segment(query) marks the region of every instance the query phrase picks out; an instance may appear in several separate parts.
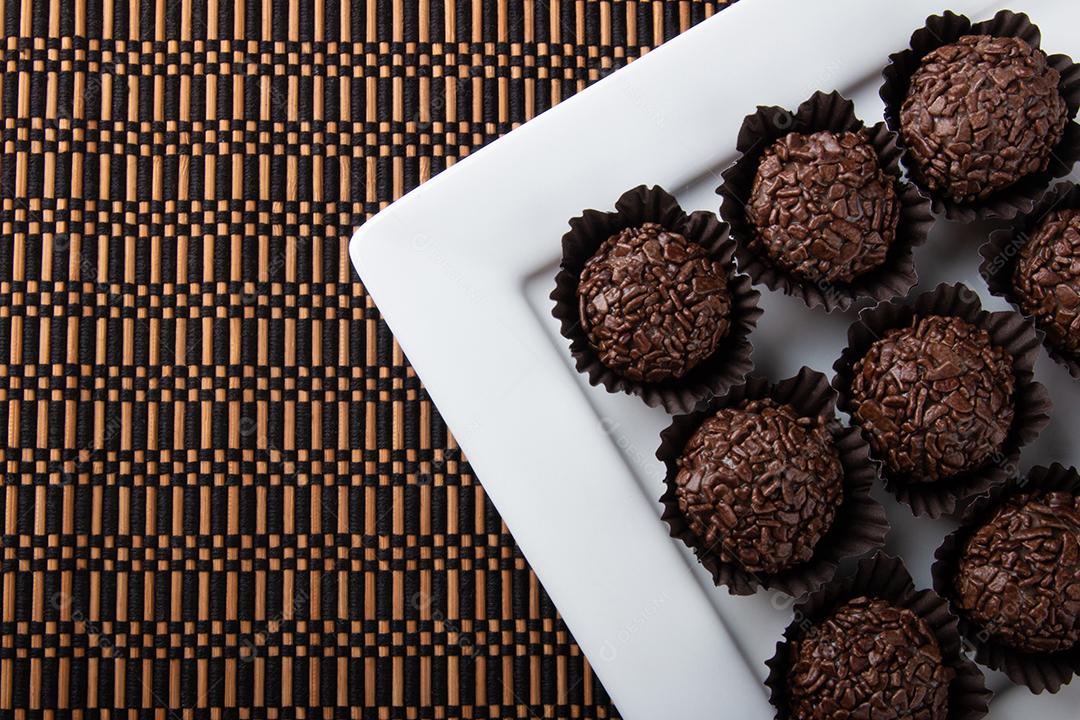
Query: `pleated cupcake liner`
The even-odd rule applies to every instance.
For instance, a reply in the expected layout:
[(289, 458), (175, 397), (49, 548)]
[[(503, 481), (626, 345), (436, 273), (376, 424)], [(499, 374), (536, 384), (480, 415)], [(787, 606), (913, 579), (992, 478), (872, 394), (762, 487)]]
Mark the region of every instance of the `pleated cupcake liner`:
[(908, 609), (924, 621), (936, 639), (942, 654), (943, 663), (952, 669), (955, 675), (949, 686), (947, 720), (978, 720), (986, 716), (992, 694), (986, 687), (984, 676), (977, 666), (964, 656), (957, 618), (950, 610), (948, 602), (932, 590), (917, 591), (909, 571), (901, 559), (878, 552), (872, 557), (860, 561), (853, 575), (831, 582), (809, 596), (795, 608), (793, 621), (786, 629), (773, 657), (766, 662), (769, 672), (765, 684), (770, 691), (770, 701), (776, 710), (775, 720), (787, 720), (790, 716), (790, 694), (788, 680), (794, 663), (792, 643), (801, 639), (817, 624), (825, 620), (847, 603), (860, 597), (883, 600), (897, 607)]
[(935, 590), (950, 602), (951, 610), (959, 617), (959, 630), (965, 640), (974, 650), (976, 662), (1004, 673), (1015, 684), (1025, 686), (1033, 693), (1056, 693), (1080, 672), (1080, 643), (1068, 650), (1050, 653), (1034, 653), (1013, 648), (997, 640), (989, 629), (968, 618), (957, 602), (955, 582), (963, 549), (971, 535), (988, 521), (1001, 504), (1017, 494), (1062, 491), (1080, 494), (1080, 476), (1074, 468), (1066, 468), (1056, 463), (1049, 467), (1037, 466), (1032, 468), (1021, 482), (980, 499), (969, 508), (956, 531), (947, 536), (935, 553), (932, 575)]
[(1080, 186), (1069, 182), (1060, 182), (1055, 185), (1036, 202), (1031, 211), (1018, 217), (1013, 226), (993, 231), (980, 249), (980, 254), (983, 259), (979, 269), (991, 292), (1007, 301), (1018, 311), (1033, 322), (1050, 358), (1066, 368), (1072, 377), (1080, 379), (1080, 357), (1054, 343), (1041, 324), (1040, 319), (1024, 312), (1014, 287), (1014, 275), (1022, 248), (1048, 214), (1056, 210), (1080, 209)]
[(990, 312), (983, 310), (977, 294), (964, 284), (942, 284), (933, 290), (911, 298), (897, 299), (863, 310), (848, 331), (848, 343), (834, 366), (833, 386), (838, 392), (838, 408), (852, 416), (851, 390), (855, 364), (890, 329), (909, 327), (915, 316), (935, 315), (957, 317), (986, 331), (993, 345), (1005, 349), (1012, 358), (1015, 383), (1013, 392), (1014, 418), (1007, 436), (1000, 449), (981, 467), (933, 482), (927, 482), (892, 472), (885, 461), (871, 450), (871, 456), (880, 461), (885, 488), (917, 516), (941, 517), (955, 515), (976, 497), (1004, 484), (1014, 477), (1021, 449), (1036, 438), (1048, 422), (1052, 405), (1045, 387), (1034, 379), (1033, 367), (1040, 347), (1032, 324), (1021, 315), (1012, 311)]
[[(803, 367), (795, 376), (775, 383), (754, 376), (694, 413), (675, 417), (670, 426), (661, 433), (661, 443), (656, 455), (666, 466), (666, 490), (661, 498), (664, 521), (668, 524), (670, 535), (686, 544), (710, 573), (716, 585), (726, 587), (732, 595), (751, 595), (761, 588), (777, 590), (797, 598), (815, 590), (834, 577), (841, 561), (882, 547), (890, 527), (883, 507), (869, 495), (878, 473), (869, 458), (869, 447), (857, 430), (843, 426), (835, 416), (835, 393), (822, 373)], [(703, 546), (691, 530), (678, 505), (675, 481), (678, 471), (677, 463), (688, 441), (704, 421), (723, 408), (735, 407), (744, 402), (766, 398), (792, 406), (800, 416), (831, 418), (827, 428), (838, 453), (843, 472), (843, 499), (831, 526), (818, 542), (810, 559), (777, 573), (750, 572), (737, 562), (725, 562), (711, 549)]]
[[(701, 403), (743, 381), (752, 368), (752, 346), (750, 335), (762, 312), (758, 304), (760, 296), (747, 276), (736, 271), (734, 260), (734, 244), (729, 235), (729, 228), (714, 213), (701, 211), (686, 214), (675, 198), (658, 186), (650, 188), (643, 185), (627, 191), (616, 201), (614, 213), (589, 209), (569, 221), (570, 229), (562, 239), (563, 258), (550, 299), (554, 301), (553, 315), (561, 321), (560, 333), (570, 341), (570, 351), (575, 360), (576, 369), (587, 376), (591, 385), (604, 387), (609, 392), (637, 395), (650, 407), (662, 407), (670, 413), (689, 413)], [(581, 271), (603, 242), (623, 229), (637, 227), (649, 221), (704, 247), (710, 258), (728, 268), (728, 286), (731, 297), (730, 329), (715, 351), (681, 378), (652, 383), (635, 381), (621, 375), (603, 363), (591, 345), (581, 322), (577, 292)]]
[[(934, 221), (929, 201), (913, 186), (903, 180), (897, 134), (880, 122), (869, 129), (855, 115), (853, 103), (835, 91), (830, 93), (816, 92), (793, 113), (781, 107), (762, 106), (745, 118), (738, 135), (737, 150), (741, 153), (737, 161), (722, 173), (723, 182), (717, 190), (722, 199), (720, 213), (730, 226), (737, 245), (736, 254), (740, 270), (748, 274), (755, 283), (800, 299), (811, 308), (821, 307), (827, 312), (846, 309), (861, 299), (882, 300), (907, 293), (917, 282), (913, 248), (925, 242)], [(882, 170), (893, 179), (900, 207), (895, 237), (882, 264), (848, 282), (817, 281), (797, 276), (751, 246), (757, 231), (745, 214), (762, 154), (776, 141), (793, 132), (808, 134), (821, 131), (844, 132), (865, 129)]]
[[(1029, 175), (983, 200), (962, 204), (930, 190), (919, 176), (918, 165), (900, 136), (898, 140), (909, 179), (932, 200), (933, 211), (955, 221), (968, 222), (983, 219), (1013, 219), (1016, 215), (1030, 212), (1054, 179), (1067, 176), (1080, 156), (1080, 127), (1074, 119), (1080, 106), (1080, 67), (1067, 54), (1048, 55), (1048, 65), (1060, 72), (1059, 91), (1066, 104), (1070, 120), (1060, 141), (1053, 149), (1047, 170)], [(952, 44), (967, 35), (988, 35), (996, 37), (1015, 37), (1023, 40), (1036, 49), (1040, 49), (1041, 33), (1026, 14), (1001, 9), (992, 19), (973, 24), (966, 16), (947, 11), (942, 14), (928, 17), (924, 26), (912, 34), (908, 49), (890, 55), (888, 64), (884, 70), (880, 96), (885, 104), (885, 119), (889, 128), (899, 134), (901, 107), (907, 96), (913, 75), (927, 55), (938, 48)]]

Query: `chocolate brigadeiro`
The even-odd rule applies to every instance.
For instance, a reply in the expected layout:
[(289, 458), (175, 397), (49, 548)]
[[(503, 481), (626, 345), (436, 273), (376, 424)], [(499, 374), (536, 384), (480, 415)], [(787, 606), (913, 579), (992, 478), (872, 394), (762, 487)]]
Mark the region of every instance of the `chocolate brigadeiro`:
[(1017, 460), (1020, 447), (1033, 439), (1047, 422), (1050, 405), (1046, 390), (1032, 378), (1037, 342), (1032, 326), (1017, 313), (985, 313), (974, 291), (959, 285), (942, 285), (908, 303), (898, 300), (865, 310), (848, 331), (849, 344), (836, 364), (833, 384), (839, 393), (841, 409), (849, 413), (870, 443), (873, 456), (882, 462), (887, 488), (918, 515), (953, 515), (964, 502), (1007, 480)]
[(1080, 379), (1080, 186), (1065, 181), (1056, 185), (1038, 201), (1032, 211), (1020, 217), (1014, 227), (995, 230), (980, 251), (983, 258), (980, 271), (992, 293), (1008, 300), (1023, 314), (1033, 319), (1052, 358), (1067, 368), (1072, 376)]
[(1040, 32), (1025, 15), (1002, 10), (991, 20), (972, 25), (966, 17), (949, 12), (928, 18), (926, 26), (913, 34), (910, 49), (890, 56), (881, 95), (886, 104), (886, 122), (900, 134), (912, 180), (933, 197), (934, 209), (955, 220), (970, 221), (979, 216), (1005, 218), (1027, 211), (1053, 178), (1067, 174), (1080, 154), (1080, 127), (1070, 121), (1080, 106), (1080, 69), (1066, 55), (1047, 56), (1040, 48)]
[[(898, 607), (887, 601), (860, 596), (842, 606), (821, 622), (804, 638), (792, 643), (793, 665), (788, 677), (791, 717), (810, 720), (831, 720), (844, 716), (943, 719), (948, 717), (948, 689), (955, 672), (943, 663), (940, 648), (926, 623), (909, 609)], [(865, 676), (872, 676), (877, 682), (866, 681)]]
[(1046, 54), (1019, 38), (970, 35), (928, 53), (911, 78), (911, 85), (900, 112), (900, 132), (914, 159), (917, 176), (933, 191), (962, 204), (984, 199), (1025, 176), (1046, 170), (1053, 147), (1061, 141), (1069, 114), (1058, 89), (1060, 73), (1047, 65)]
[(577, 291), (581, 325), (603, 364), (635, 382), (656, 382), (680, 378), (713, 353), (730, 330), (731, 298), (727, 285), (728, 267), (710, 258), (704, 247), (651, 221), (638, 227), (624, 229), (604, 241), (582, 270)]
[(691, 547), (719, 585), (727, 586), (731, 594), (752, 594), (758, 587), (775, 588), (797, 597), (816, 588), (833, 577), (840, 561), (882, 546), (889, 527), (882, 508), (868, 496), (876, 475), (866, 444), (855, 430), (841, 426), (835, 415), (835, 396), (823, 374), (804, 368), (795, 376), (773, 385), (761, 378), (752, 378), (694, 414), (677, 417), (662, 434), (657, 457), (667, 464), (666, 491), (661, 500), (672, 535)]
[(740, 267), (756, 282), (801, 298), (808, 306), (845, 310), (859, 298), (882, 299), (905, 293), (916, 281), (912, 248), (925, 240), (933, 221), (929, 201), (901, 179), (896, 136), (881, 123), (869, 129), (855, 116), (853, 103), (835, 92), (828, 94), (818, 92), (792, 113), (779, 107), (761, 107), (745, 119), (736, 144), (742, 155), (723, 175), (721, 214), (732, 227)]
[(741, 381), (752, 366), (749, 335), (761, 311), (749, 279), (735, 271), (733, 242), (728, 238), (728, 227), (711, 212), (684, 213), (673, 196), (658, 187), (640, 186), (620, 196), (614, 213), (589, 210), (570, 221), (571, 230), (563, 237), (563, 259), (551, 297), (555, 301), (554, 316), (561, 320), (561, 333), (570, 340), (578, 371), (588, 374), (591, 385), (603, 385), (608, 391), (638, 394), (651, 406), (662, 406), (670, 412), (688, 412), (702, 401)]
[(1080, 477), (1074, 469), (1055, 464), (1049, 468), (1035, 466), (1022, 481), (975, 503), (963, 519), (961, 527), (938, 548), (933, 572), (935, 588), (950, 600), (965, 638), (976, 648), (976, 661), (1006, 673), (1014, 682), (1028, 686), (1034, 692), (1056, 692), (1080, 670)]
[(947, 602), (930, 590), (916, 591), (909, 573), (899, 559), (879, 554), (860, 562), (854, 576), (830, 583), (795, 608), (795, 620), (787, 629), (774, 657), (767, 662), (770, 672), (766, 681), (778, 720), (834, 720), (838, 718), (862, 718), (936, 720), (974, 720), (986, 716), (990, 694), (978, 669), (962, 655), (956, 617), (949, 612)]
[(928, 315), (914, 317), (908, 327), (890, 329), (855, 363), (849, 397), (853, 419), (868, 433), (871, 446), (891, 472), (905, 475), (917, 482), (935, 482), (978, 467), (1002, 446), (1014, 419), (1012, 399), (1015, 384), (1011, 357), (1005, 349), (993, 345), (986, 331), (955, 316)]
[(776, 264), (794, 275), (813, 281), (849, 283), (858, 276), (882, 264), (895, 237), (899, 206), (893, 179), (882, 170), (865, 129), (835, 133), (827, 130), (806, 134), (792, 132), (775, 141), (761, 156), (745, 214), (756, 230), (750, 245), (754, 251), (765, 254)]
[(704, 420), (685, 446), (677, 462), (679, 471), (675, 478), (675, 493), (680, 511), (697, 541), (717, 554), (723, 562), (737, 563), (750, 572), (772, 574), (810, 559), (818, 542), (833, 522), (843, 496), (843, 472), (837, 452), (826, 429), (825, 417), (800, 417), (792, 406), (765, 399), (745, 401), (734, 407), (723, 408)]
[(999, 506), (984, 524), (976, 529), (962, 548), (955, 584), (958, 609), (1004, 644), (1030, 653), (1053, 652), (1071, 649), (1080, 641), (1080, 497), (1071, 492), (1020, 493)]

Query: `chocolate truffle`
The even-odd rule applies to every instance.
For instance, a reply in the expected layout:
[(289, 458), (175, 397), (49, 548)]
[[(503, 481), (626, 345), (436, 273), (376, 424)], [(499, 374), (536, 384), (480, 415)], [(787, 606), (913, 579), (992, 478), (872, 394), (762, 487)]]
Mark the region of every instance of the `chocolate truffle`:
[(843, 470), (824, 417), (801, 417), (793, 407), (767, 399), (746, 401), (735, 407), (722, 409), (704, 422), (687, 443), (677, 463), (678, 471), (675, 479), (677, 504), (701, 550), (710, 552), (724, 562), (736, 563), (749, 572), (775, 573), (811, 558), (817, 543), (832, 524), (843, 495)]
[(889, 329), (854, 365), (849, 400), (854, 421), (866, 432), (872, 450), (884, 461), (888, 470), (913, 482), (935, 481), (978, 468), (1000, 450), (1012, 424), (1014, 379), (1011, 356), (1005, 350), (993, 345), (987, 332), (959, 318), (931, 315), (914, 318), (908, 327)]
[(583, 268), (577, 290), (581, 323), (589, 341), (602, 363), (632, 381), (657, 382), (682, 377), (715, 351), (720, 340), (729, 332), (731, 301), (725, 265), (710, 258), (705, 248), (653, 222), (624, 230), (605, 240)]
[(848, 282), (883, 263), (896, 234), (900, 206), (892, 178), (884, 172), (864, 130), (837, 133), (822, 131), (807, 135), (791, 133), (774, 142), (762, 155), (754, 180), (746, 213), (755, 230), (750, 249), (767, 257), (777, 266), (803, 279), (824, 282)]
[(1013, 284), (1019, 305), (1024, 313), (1034, 317), (1053, 345), (1071, 354), (1080, 356), (1080, 210), (1070, 209), (1050, 213), (1039, 225), (1020, 251), (1014, 271)]
[(916, 163), (915, 172), (930, 190), (962, 203), (980, 200), (1028, 175), (1047, 170), (1055, 146), (1061, 141), (1068, 119), (1068, 108), (1058, 89), (1059, 72), (1048, 65), (1046, 54), (1018, 38), (970, 35), (928, 53), (911, 78), (910, 87), (900, 111), (901, 135)]
[(973, 533), (963, 547), (956, 579), (957, 603), (964, 614), (997, 640), (1008, 646), (1027, 652), (1055, 652), (1074, 647), (1080, 640), (1080, 497), (1068, 492), (1047, 492), (1038, 494), (1020, 494), (1003, 503), (983, 526)]
[(828, 618), (809, 629), (804, 638), (792, 643), (792, 666), (789, 673), (790, 715), (793, 720), (836, 720), (840, 718), (872, 718), (876, 720), (944, 720), (948, 715), (948, 690), (956, 671), (944, 664), (939, 644), (927, 624), (912, 611), (882, 600), (858, 597), (838, 609)]

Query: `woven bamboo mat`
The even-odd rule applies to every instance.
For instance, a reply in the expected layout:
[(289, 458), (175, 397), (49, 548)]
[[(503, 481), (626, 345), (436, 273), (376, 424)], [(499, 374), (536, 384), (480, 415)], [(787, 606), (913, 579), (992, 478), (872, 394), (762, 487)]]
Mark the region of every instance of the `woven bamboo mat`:
[(296, 717), (435, 718), (613, 717), (615, 711), (349, 266), (346, 244), (355, 225), (451, 163), (717, 10), (721, 3), (632, 0), (362, 0), (326, 2), (12, 0), (0, 3), (0, 224), (0, 459), (4, 471), (0, 512), (0, 716), (24, 717), (40, 709), (108, 717)]

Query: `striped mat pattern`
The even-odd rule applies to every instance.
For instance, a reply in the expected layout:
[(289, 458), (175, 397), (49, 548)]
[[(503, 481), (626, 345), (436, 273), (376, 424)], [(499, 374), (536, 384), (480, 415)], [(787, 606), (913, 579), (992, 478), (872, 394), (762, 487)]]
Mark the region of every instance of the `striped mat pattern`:
[(163, 718), (609, 718), (617, 714), (347, 261), (352, 230), (397, 197), (464, 156), (720, 9), (722, 3), (681, 0), (98, 0), (4, 0), (0, 6), (0, 453), (0, 716)]

